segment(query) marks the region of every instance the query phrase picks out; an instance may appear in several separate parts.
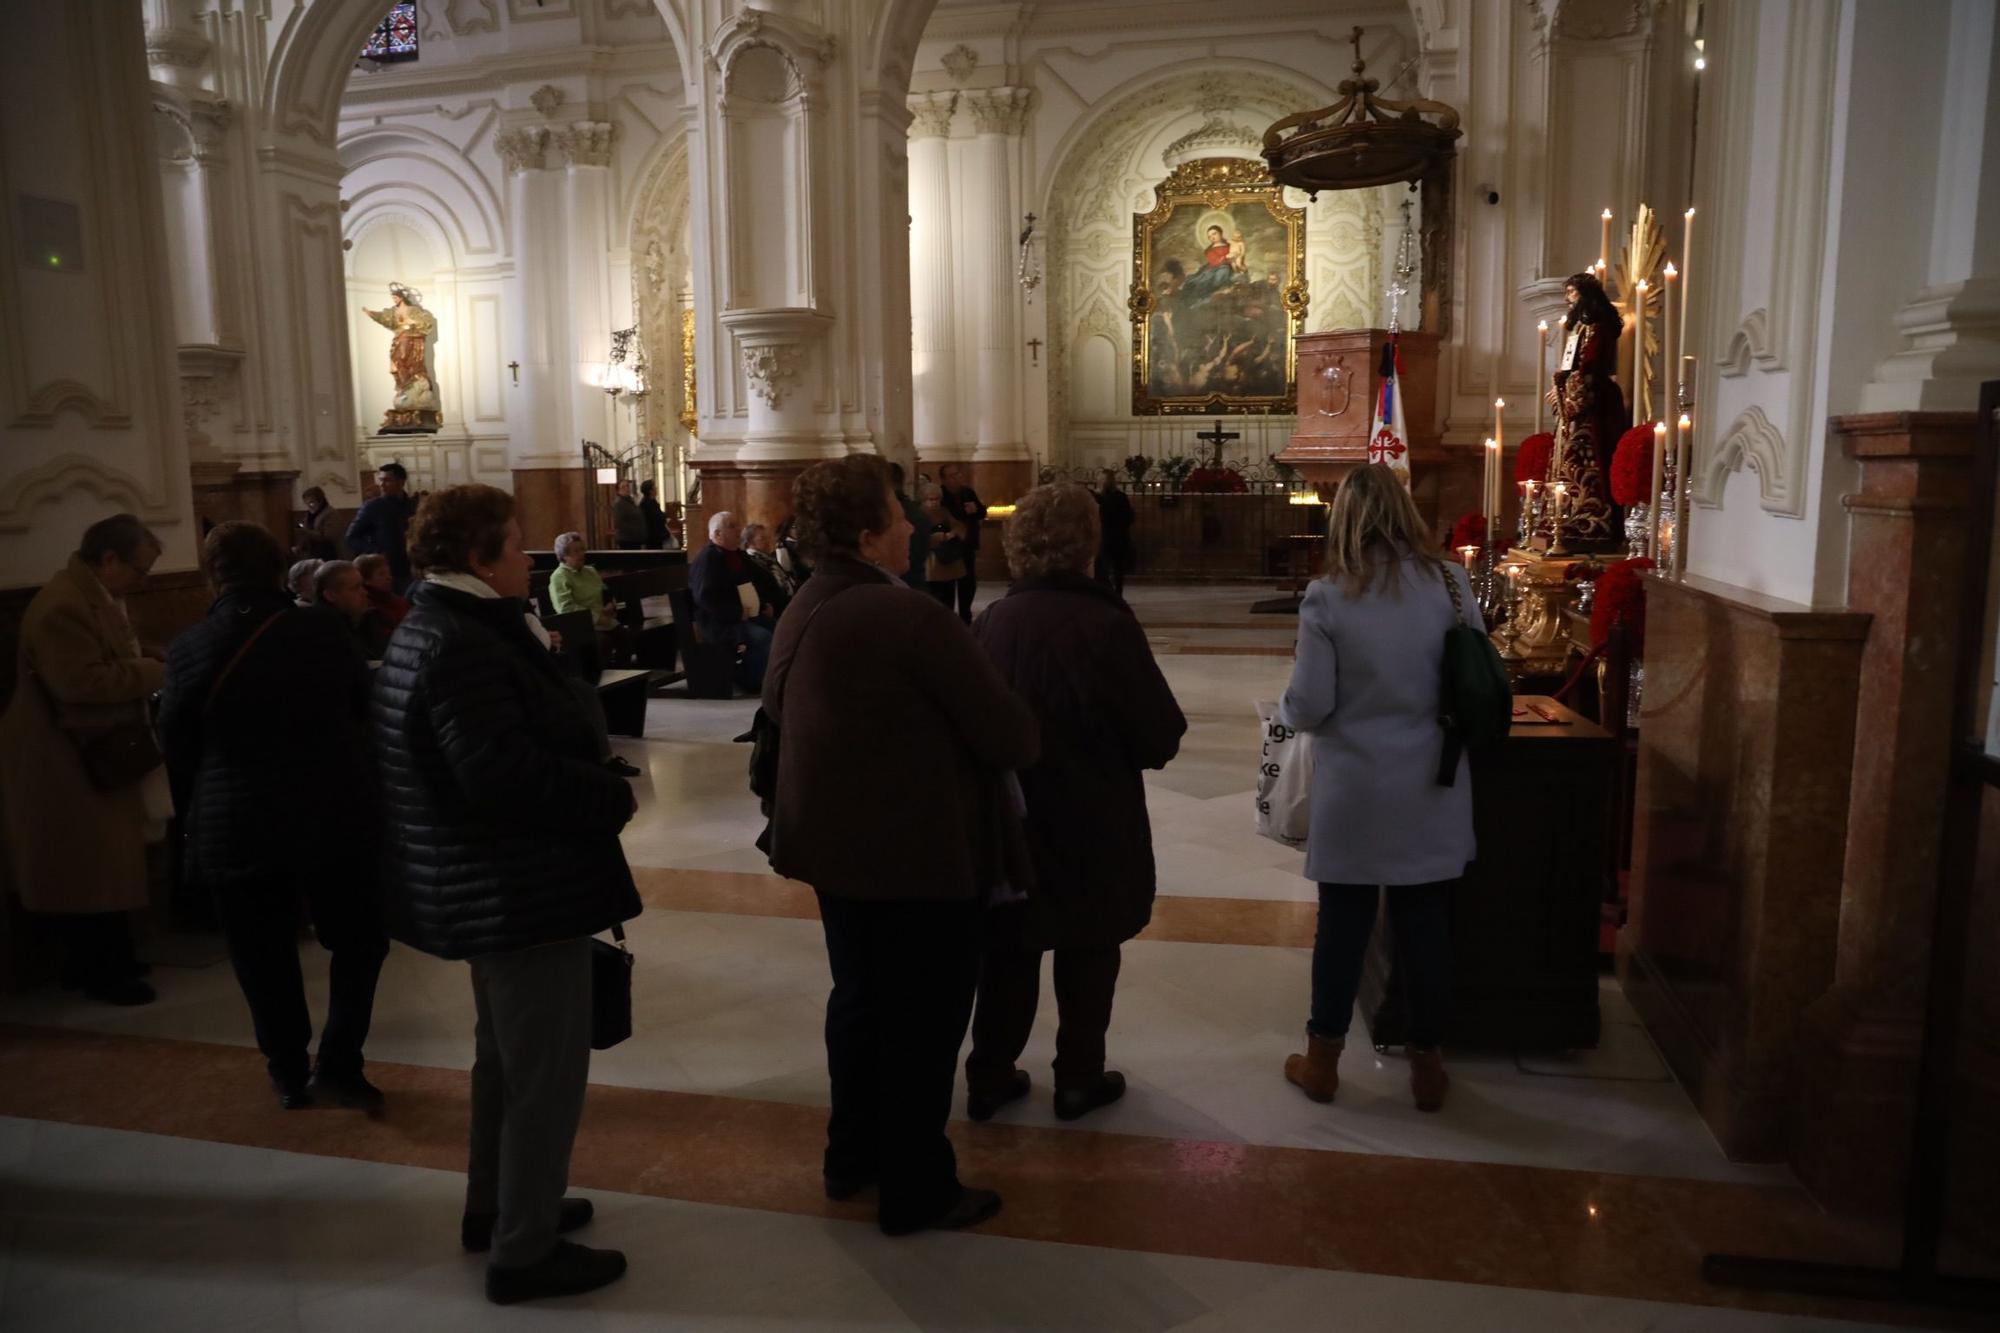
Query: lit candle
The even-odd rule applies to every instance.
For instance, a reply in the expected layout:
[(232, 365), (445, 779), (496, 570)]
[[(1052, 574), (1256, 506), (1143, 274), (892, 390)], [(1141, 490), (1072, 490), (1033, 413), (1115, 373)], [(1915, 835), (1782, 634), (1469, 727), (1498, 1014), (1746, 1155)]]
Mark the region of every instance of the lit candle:
[(1664, 266), (1662, 361), (1662, 382), (1661, 389), (1666, 401), (1660, 416), (1661, 420), (1678, 410), (1679, 365), (1675, 345), (1675, 316), (1674, 301), (1677, 270), (1671, 261)]
[(1534, 432), (1538, 434), (1543, 430), (1544, 383), (1549, 377), (1547, 337), (1549, 329), (1547, 320), (1537, 322), (1538, 349), (1537, 353), (1538, 371), (1538, 382), (1534, 397)]
[(1653, 452), (1650, 473), (1650, 486), (1646, 499), (1649, 516), (1649, 528), (1646, 554), (1657, 561), (1661, 514), (1660, 492), (1662, 488), (1664, 457), (1668, 444), (1665, 422), (1656, 422), (1654, 428)]
[(1634, 350), (1633, 372), (1635, 393), (1636, 415), (1643, 417), (1651, 415), (1651, 402), (1648, 392), (1650, 358), (1646, 349), (1647, 310), (1646, 299), (1649, 284), (1643, 277), (1634, 284), (1634, 310), (1637, 329)]
[(1696, 210), (1690, 206), (1684, 214), (1681, 278), (1682, 283), (1680, 317), (1679, 341), (1674, 348), (1674, 355), (1678, 358), (1684, 357), (1688, 330), (1688, 296), (1691, 283), (1692, 227)]
[(1678, 417), (1676, 450), (1677, 472), (1677, 491), (1674, 520), (1674, 566), (1676, 574), (1686, 569), (1687, 539), (1687, 515), (1690, 481), (1691, 419), (1684, 413)]
[(1478, 550), (1478, 546), (1469, 544), (1457, 548), (1464, 566), (1470, 573), (1473, 568), (1474, 558)]
[(1562, 530), (1564, 503), (1566, 496), (1567, 486), (1565, 482), (1557, 481), (1549, 485), (1551, 528), (1550, 552), (1564, 551)]
[(1609, 251), (1611, 227), (1613, 216), (1612, 210), (1607, 207), (1601, 212), (1601, 232), (1600, 255), (1596, 267), (1601, 271), (1606, 269)]
[(1485, 442), (1486, 453), (1485, 484), (1482, 505), (1486, 520), (1489, 544), (1492, 539), (1497, 506), (1498, 458), (1498, 445), (1494, 438), (1488, 437)]
[(1503, 468), (1499, 465), (1504, 463), (1505, 453), (1504, 426), (1504, 399), (1496, 398), (1494, 403), (1495, 415), (1495, 451), (1496, 465), (1493, 484), (1493, 506), (1496, 516), (1504, 509)]

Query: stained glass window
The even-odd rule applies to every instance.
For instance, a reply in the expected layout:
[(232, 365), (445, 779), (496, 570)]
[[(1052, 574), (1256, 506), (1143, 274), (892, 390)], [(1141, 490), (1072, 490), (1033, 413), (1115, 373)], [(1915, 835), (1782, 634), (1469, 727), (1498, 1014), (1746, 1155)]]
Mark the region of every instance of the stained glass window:
[(392, 6), (367, 39), (361, 52), (361, 58), (381, 63), (416, 60), (419, 54), (418, 26), (415, 0), (406, 0)]

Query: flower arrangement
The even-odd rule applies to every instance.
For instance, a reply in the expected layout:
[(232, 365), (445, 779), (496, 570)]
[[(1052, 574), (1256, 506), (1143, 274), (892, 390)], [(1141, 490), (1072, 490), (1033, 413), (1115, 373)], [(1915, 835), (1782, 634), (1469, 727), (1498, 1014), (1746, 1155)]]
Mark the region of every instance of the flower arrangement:
[(1622, 434), (1617, 443), (1609, 471), (1609, 489), (1614, 502), (1625, 508), (1652, 501), (1650, 495), (1655, 428), (1653, 423), (1644, 423), (1633, 427)]
[(1519, 446), (1515, 466), (1515, 482), (1529, 481), (1542, 482), (1548, 480), (1548, 472), (1553, 451), (1554, 437), (1551, 432), (1541, 432), (1524, 437)]
[(1643, 572), (1654, 567), (1654, 561), (1644, 557), (1615, 562), (1607, 567), (1597, 580), (1595, 600), (1591, 610), (1591, 637), (1593, 648), (1600, 648), (1607, 642), (1612, 626), (1622, 621), (1626, 629), (1631, 655), (1636, 658), (1643, 657), (1645, 630), (1645, 593)]
[(1248, 489), (1241, 471), (1229, 466), (1215, 467), (1204, 466), (1195, 469), (1187, 475), (1181, 488), (1188, 493), (1218, 494), (1225, 493), (1243, 493)]
[(1124, 460), (1124, 469), (1135, 487), (1141, 484), (1152, 466), (1152, 461), (1144, 455), (1131, 455)]
[(1175, 455), (1160, 460), (1159, 467), (1161, 473), (1175, 489), (1179, 489), (1189, 474), (1196, 467), (1196, 460), (1190, 456), (1182, 455)]
[(1483, 547), (1487, 537), (1485, 517), (1480, 513), (1475, 511), (1463, 515), (1453, 524), (1448, 544), (1453, 553), (1466, 546)]

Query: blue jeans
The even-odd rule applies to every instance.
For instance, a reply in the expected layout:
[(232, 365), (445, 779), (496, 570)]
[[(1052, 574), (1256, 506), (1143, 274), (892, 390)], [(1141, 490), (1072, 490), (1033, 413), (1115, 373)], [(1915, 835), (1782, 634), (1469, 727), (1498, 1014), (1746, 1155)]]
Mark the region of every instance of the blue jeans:
[(760, 694), (769, 658), (774, 634), (773, 626), (760, 618), (725, 627), (718, 635), (718, 641), (745, 648), (737, 663), (735, 678), (739, 687), (751, 694)]
[[(1450, 899), (1458, 880), (1388, 887), (1390, 931), (1398, 978), (1407, 1014), (1407, 1046), (1434, 1047), (1442, 1040), (1451, 1002)], [(1312, 966), (1310, 1033), (1333, 1041), (1344, 1038), (1350, 1026), (1365, 957), (1375, 922), (1381, 886), (1322, 883)]]

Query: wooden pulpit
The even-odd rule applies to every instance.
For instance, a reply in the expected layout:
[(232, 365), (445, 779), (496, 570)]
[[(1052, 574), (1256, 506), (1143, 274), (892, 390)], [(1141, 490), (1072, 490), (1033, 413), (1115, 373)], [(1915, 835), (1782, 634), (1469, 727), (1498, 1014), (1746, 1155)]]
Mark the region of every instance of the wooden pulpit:
[[(1299, 471), (1310, 484), (1332, 487), (1352, 469), (1368, 462), (1367, 447), (1380, 386), (1381, 355), (1391, 335), (1383, 329), (1355, 329), (1306, 334), (1297, 337), (1298, 424), (1280, 460)], [(1438, 341), (1436, 334), (1406, 331), (1399, 335), (1405, 422), (1411, 437), (1413, 463), (1440, 461), (1443, 457), (1435, 414)]]

